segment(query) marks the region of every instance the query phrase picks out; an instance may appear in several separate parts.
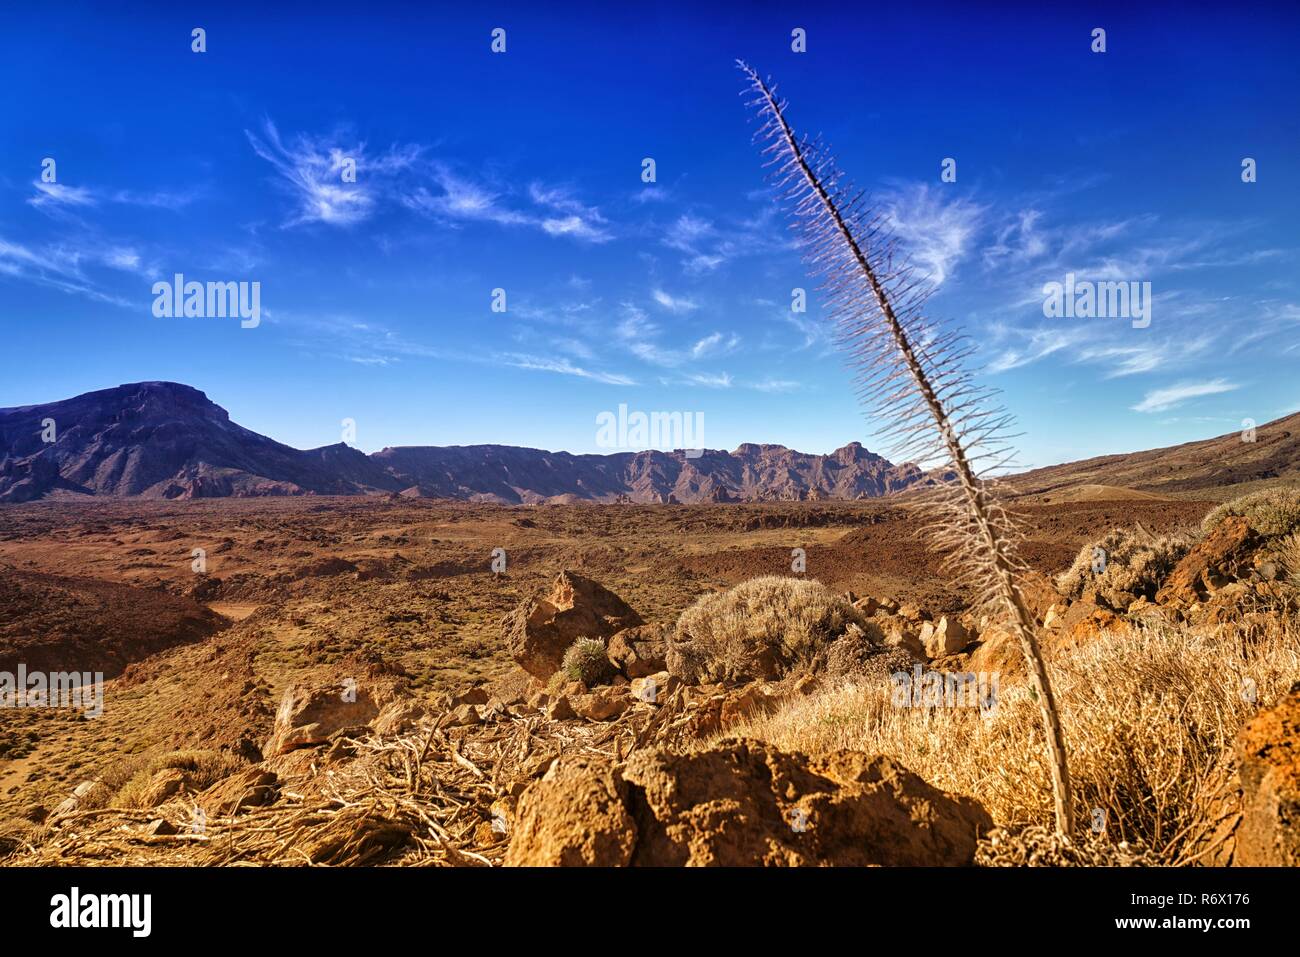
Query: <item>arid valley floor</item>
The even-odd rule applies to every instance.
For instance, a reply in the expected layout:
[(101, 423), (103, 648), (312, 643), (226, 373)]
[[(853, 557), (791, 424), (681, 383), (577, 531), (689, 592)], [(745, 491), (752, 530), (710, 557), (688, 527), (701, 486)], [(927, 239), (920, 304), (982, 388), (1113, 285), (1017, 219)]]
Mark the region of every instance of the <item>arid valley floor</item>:
[[(248, 849), (231, 842), (230, 858), (279, 863), (401, 860), (413, 844), (439, 863), (497, 863), (506, 852), (516, 798), (564, 750), (621, 757), (641, 743), (653, 717), (636, 720), (637, 707), (557, 713), (554, 699), (512, 661), (502, 622), (524, 600), (544, 594), (563, 569), (593, 580), (625, 601), (649, 627), (668, 628), (698, 598), (764, 574), (818, 580), (835, 593), (883, 597), (926, 620), (959, 615), (970, 597), (951, 590), (936, 556), (920, 541), (909, 504), (812, 502), (709, 505), (555, 505), (516, 507), (374, 497), (48, 502), (6, 507), (0, 514), (0, 653), (6, 664), (105, 672), (104, 714), (91, 719), (71, 709), (21, 708), (0, 710), (0, 849), (15, 863), (215, 862), (222, 822), (298, 811), (301, 841)], [(1210, 495), (1178, 499), (1098, 487), (1058, 502), (1027, 495), (1015, 503), (1030, 532), (1021, 552), (1041, 583), (1069, 568), (1081, 546), (1117, 527), (1139, 526), (1155, 537), (1193, 528), (1216, 503)], [(413, 795), (424, 772), (437, 780), (423, 835), (396, 798), (388, 811), (406, 823), (353, 828), (351, 842), (313, 844), (312, 826), (329, 828), (331, 765), (357, 755), (357, 741), (386, 721), (388, 735), (422, 741)], [(354, 727), (329, 726), (308, 746), (264, 754), (296, 689), (332, 686), (358, 680), (371, 711)], [(532, 756), (515, 766), (502, 757), (522, 733)], [(205, 806), (202, 840), (188, 840), (186, 823)], [(806, 571), (792, 572), (794, 550), (803, 549)], [(204, 555), (204, 573), (195, 571), (195, 549)], [(205, 801), (210, 788), (226, 803)]]

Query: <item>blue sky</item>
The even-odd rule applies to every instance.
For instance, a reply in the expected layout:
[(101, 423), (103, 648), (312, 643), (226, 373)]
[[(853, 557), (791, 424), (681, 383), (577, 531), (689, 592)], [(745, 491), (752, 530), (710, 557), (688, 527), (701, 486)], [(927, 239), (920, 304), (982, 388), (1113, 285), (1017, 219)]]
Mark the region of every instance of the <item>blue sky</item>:
[[(0, 407), (46, 401), (130, 381), (170, 378), (200, 387), (243, 425), (301, 448), (339, 442), (343, 418), (356, 420), (356, 447), (492, 442), (596, 452), (596, 416), (618, 408), (703, 412), (708, 447), (767, 441), (823, 453), (854, 440), (877, 446), (815, 299), (805, 315), (791, 312), (791, 288), (811, 286), (763, 180), (733, 60), (742, 56), (780, 83), (796, 127), (831, 141), (846, 173), (871, 192), (938, 287), (930, 312), (964, 326), (1023, 432), (1021, 462), (1028, 466), (1188, 441), (1300, 409), (1300, 289), (1297, 285), (1300, 155), (1295, 10), (1224, 16), (1182, 4), (1147, 13), (1091, 6), (989, 12), (937, 5), (857, 13), (789, 4), (579, 6), (539, 13), (502, 5), (469, 14), (434, 4), (301, 5), (271, 13), (239, 5), (67, 5), (10, 7), (0, 45), (0, 311), (4, 324)], [(1045, 318), (1042, 287), (1070, 272), (1082, 279), (1151, 282), (1154, 300), (1148, 329), (1121, 319)], [(155, 318), (151, 285), (178, 272), (193, 280), (261, 282), (262, 323), (252, 330), (229, 318)], [(356, 159), (356, 183), (342, 182), (339, 158)], [(1258, 182), (1241, 182), (1242, 158), (1257, 160)], [(1107, 52), (1090, 52), (1092, 28), (1106, 29)], [(492, 28), (506, 29), (506, 53), (490, 52)], [(206, 29), (207, 53), (191, 52), (192, 28)], [(957, 182), (940, 182), (941, 161), (957, 160)], [(793, 28), (807, 30), (807, 53), (791, 51)], [(641, 182), (643, 158), (655, 159), (657, 183)], [(57, 161), (55, 183), (40, 181), (45, 157)], [(506, 290), (506, 313), (490, 310), (494, 288)]]

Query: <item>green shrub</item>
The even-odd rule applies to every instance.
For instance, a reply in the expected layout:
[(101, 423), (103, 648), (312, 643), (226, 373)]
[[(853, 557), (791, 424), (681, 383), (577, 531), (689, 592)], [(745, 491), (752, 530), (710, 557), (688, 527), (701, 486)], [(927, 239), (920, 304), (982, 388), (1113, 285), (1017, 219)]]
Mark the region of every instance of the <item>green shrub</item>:
[(581, 638), (574, 642), (566, 651), (562, 661), (561, 672), (570, 680), (580, 682), (589, 688), (607, 681), (614, 676), (615, 669), (608, 657), (604, 641), (592, 638)]
[(1243, 516), (1254, 531), (1265, 537), (1278, 537), (1300, 530), (1300, 488), (1282, 488), (1266, 489), (1245, 495), (1217, 507), (1206, 516), (1201, 524), (1207, 534), (1228, 516)]
[[(1099, 540), (1087, 544), (1081, 549), (1069, 570), (1057, 579), (1057, 588), (1067, 597), (1077, 601), (1091, 585), (1100, 601), (1121, 612), (1138, 598), (1153, 598), (1163, 582), (1181, 558), (1187, 554), (1193, 543), (1191, 535), (1154, 536), (1139, 529), (1124, 528), (1112, 530)], [(1105, 552), (1104, 571), (1099, 575), (1093, 570), (1098, 547)]]

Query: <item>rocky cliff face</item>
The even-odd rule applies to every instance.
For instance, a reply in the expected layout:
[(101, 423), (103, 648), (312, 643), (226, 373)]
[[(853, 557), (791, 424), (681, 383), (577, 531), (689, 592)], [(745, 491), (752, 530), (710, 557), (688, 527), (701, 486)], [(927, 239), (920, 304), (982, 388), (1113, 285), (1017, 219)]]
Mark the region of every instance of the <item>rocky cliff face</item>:
[(915, 465), (896, 466), (855, 442), (826, 456), (801, 453), (781, 446), (744, 444), (732, 452), (711, 449), (692, 459), (683, 452), (646, 451), (587, 456), (497, 445), (387, 448), (369, 457), (342, 444), (302, 452), (231, 423), (227, 412), (193, 387), (167, 382), (146, 382), (119, 386), (52, 403), (0, 410), (0, 502), (29, 501), (57, 493), (156, 498), (188, 498), (273, 495), (401, 493), (406, 495), (510, 503), (581, 500), (668, 503), (868, 498), (902, 489), (922, 478)]
[(409, 494), (529, 503), (564, 497), (608, 501), (628, 500), (639, 503), (757, 501), (866, 498), (879, 496), (908, 486), (922, 477), (919, 469), (911, 465), (898, 466), (854, 443), (828, 456), (801, 453), (781, 446), (744, 444), (734, 451), (706, 450), (691, 459), (683, 451), (665, 452), (654, 450), (603, 455), (577, 455), (499, 446), (385, 448), (371, 457), (408, 485)]

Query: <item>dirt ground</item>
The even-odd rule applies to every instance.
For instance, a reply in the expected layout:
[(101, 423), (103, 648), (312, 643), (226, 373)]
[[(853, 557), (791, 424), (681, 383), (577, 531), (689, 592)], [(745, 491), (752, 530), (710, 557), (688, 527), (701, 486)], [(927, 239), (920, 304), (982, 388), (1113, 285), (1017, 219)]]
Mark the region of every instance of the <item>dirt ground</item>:
[[(542, 591), (561, 568), (577, 570), (614, 590), (651, 623), (670, 623), (700, 595), (760, 574), (792, 574), (793, 550), (803, 549), (807, 574), (839, 590), (892, 597), (938, 611), (961, 607), (967, 598), (950, 589), (908, 506), (874, 503), (498, 506), (416, 500), (304, 498), (160, 502), (103, 500), (33, 504), (0, 508), (0, 671), (29, 659), (70, 670), (103, 670), (108, 678), (103, 716), (92, 718), (68, 710), (0, 708), (0, 819), (53, 803), (125, 756), (165, 747), (223, 748), (249, 754), (265, 740), (282, 690), (316, 668), (380, 660), (405, 672), (416, 695), (431, 697), (506, 677), (514, 669), (501, 643), (500, 619), (524, 598)], [(1028, 535), (1021, 552), (1032, 567), (1049, 574), (1065, 570), (1081, 546), (1115, 526), (1140, 523), (1156, 533), (1195, 524), (1214, 503), (1134, 499), (1019, 504)], [(504, 549), (505, 571), (493, 572), (494, 550)]]

